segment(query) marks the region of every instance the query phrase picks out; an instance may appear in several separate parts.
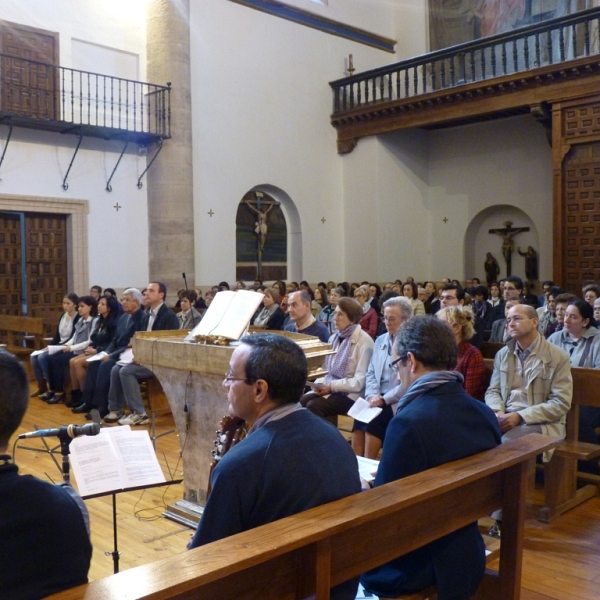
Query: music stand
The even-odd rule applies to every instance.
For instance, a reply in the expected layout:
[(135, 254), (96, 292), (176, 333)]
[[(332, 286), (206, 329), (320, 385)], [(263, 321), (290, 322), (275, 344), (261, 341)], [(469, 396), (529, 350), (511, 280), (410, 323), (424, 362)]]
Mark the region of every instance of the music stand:
[(115, 490), (82, 496), (83, 500), (93, 499), (111, 495), (112, 499), (113, 525), (113, 542), (114, 546), (112, 552), (105, 551), (106, 556), (112, 556), (115, 574), (119, 572), (119, 565), (120, 553), (118, 549), (118, 536), (117, 517), (116, 498), (117, 494), (166, 486), (183, 482), (183, 479), (174, 480), (173, 480), (158, 483)]

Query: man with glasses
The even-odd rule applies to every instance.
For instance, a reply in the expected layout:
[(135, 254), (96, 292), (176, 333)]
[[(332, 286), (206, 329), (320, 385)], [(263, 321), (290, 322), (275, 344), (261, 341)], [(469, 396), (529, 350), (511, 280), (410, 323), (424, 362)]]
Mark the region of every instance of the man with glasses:
[(491, 329), (494, 321), (505, 318), (505, 302), (512, 299), (518, 299), (523, 294), (523, 282), (521, 278), (517, 276), (509, 276), (504, 282), (502, 290), (503, 292), (503, 300), (495, 306), (488, 314), (486, 322), (486, 329)]
[[(359, 492), (361, 488), (356, 457), (344, 439), (330, 423), (314, 415), (299, 404), (307, 377), (307, 361), (301, 348), (289, 339), (275, 334), (256, 334), (243, 337), (231, 357), (228, 371), (223, 382), (229, 404), (229, 414), (253, 424), (246, 438), (234, 446), (220, 459), (211, 476), (211, 491), (199, 525), (190, 545), (194, 548)], [(357, 579), (332, 588), (331, 598), (352, 600), (356, 597)]]
[[(453, 370), (459, 353), (453, 332), (446, 322), (426, 316), (416, 316), (405, 323), (398, 332), (394, 344), (392, 362), (398, 369), (397, 379), (403, 389), (397, 412), (389, 424), (375, 481), (375, 487), (496, 447), (500, 442), (500, 429), (492, 411), (482, 403), (467, 395), (462, 384), (463, 375)], [(485, 569), (485, 548), (475, 522), (425, 546), (365, 573), (361, 578), (361, 582), (367, 591), (381, 597), (390, 598), (417, 591), (435, 584), (440, 598), (470, 598), (477, 590)]]
[[(569, 355), (558, 347), (551, 344), (537, 331), (538, 317), (534, 307), (518, 304), (509, 310), (507, 317), (508, 329), (511, 341), (495, 355), (494, 368), (490, 385), (485, 395), (485, 402), (495, 413), (502, 432), (502, 443), (533, 433), (540, 433), (562, 440), (566, 434), (566, 416), (571, 406), (573, 386)], [(544, 453), (544, 462), (550, 461), (552, 450)], [(500, 532), (498, 527), (493, 527), (490, 533), (498, 536)], [(495, 514), (496, 520), (501, 521), (501, 514)]]
[(401, 387), (398, 381), (396, 367), (391, 367), (392, 353), (395, 337), (401, 326), (413, 316), (413, 312), (410, 300), (405, 297), (393, 297), (383, 303), (383, 319), (387, 332), (376, 339), (372, 355), (366, 376), (365, 397), (372, 407), (382, 407), (382, 412), (368, 424), (358, 421), (354, 422), (352, 434), (352, 447), (357, 455), (369, 458), (376, 459), (383, 443), (388, 425), (394, 414), (401, 391)]

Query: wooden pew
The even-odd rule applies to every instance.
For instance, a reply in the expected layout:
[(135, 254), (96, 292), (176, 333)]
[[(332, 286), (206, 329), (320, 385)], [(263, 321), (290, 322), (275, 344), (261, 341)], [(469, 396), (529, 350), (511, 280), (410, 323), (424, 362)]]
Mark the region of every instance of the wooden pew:
[[(600, 398), (597, 393), (600, 388), (600, 370), (572, 367), (573, 383), (573, 396), (571, 409), (568, 414), (565, 440), (555, 449), (552, 459), (544, 465), (545, 506), (538, 511), (538, 520), (547, 523), (599, 493), (597, 485), (588, 484), (580, 488), (577, 487), (577, 465), (579, 460), (587, 461), (600, 456), (600, 445), (587, 443), (579, 441), (579, 407), (584, 405), (600, 407)], [(493, 371), (493, 358), (485, 358), (484, 362), (489, 370)]]
[(456, 530), (501, 507), (504, 513), (499, 573), (487, 572), (476, 598), (490, 600), (517, 600), (520, 594), (526, 483), (528, 463), (534, 457), (557, 443), (546, 436), (534, 434), (474, 456), (441, 466), (369, 491), (354, 495), (181, 554), (128, 570), (52, 596), (53, 600), (105, 600), (217, 598), (221, 600), (249, 600), (253, 598), (285, 600), (299, 600), (316, 593), (316, 600), (328, 600), (331, 587)]
[[(24, 356), (28, 357), (34, 350), (38, 350), (44, 348), (44, 323), (42, 318), (7, 315), (0, 315), (0, 330), (7, 333), (3, 336), (6, 340), (6, 350), (20, 357)], [(25, 334), (33, 338), (33, 343), (32, 347), (28, 347), (22, 344)]]

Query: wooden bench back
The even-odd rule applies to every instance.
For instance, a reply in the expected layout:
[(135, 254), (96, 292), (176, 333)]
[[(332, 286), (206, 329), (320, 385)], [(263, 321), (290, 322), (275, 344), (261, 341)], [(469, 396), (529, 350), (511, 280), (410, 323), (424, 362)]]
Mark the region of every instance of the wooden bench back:
[(181, 554), (128, 570), (52, 596), (53, 600), (104, 600), (216, 598), (220, 600), (241, 600), (255, 598), (294, 600), (316, 594), (317, 600), (328, 600), (330, 587), (339, 584), (395, 557), (415, 549), (475, 521), (502, 506), (505, 518), (501, 551), (502, 569), (491, 590), (485, 589), (487, 600), (515, 600), (519, 594), (527, 464), (530, 459), (557, 443), (547, 437), (534, 434), (474, 456), (438, 467), (366, 492), (354, 495)]
[(8, 315), (0, 315), (0, 331), (5, 331), (8, 349), (17, 347), (22, 340), (22, 336), (26, 334), (34, 336), (34, 341), (33, 345), (34, 349), (41, 349), (43, 345), (44, 325), (44, 321), (42, 318)]

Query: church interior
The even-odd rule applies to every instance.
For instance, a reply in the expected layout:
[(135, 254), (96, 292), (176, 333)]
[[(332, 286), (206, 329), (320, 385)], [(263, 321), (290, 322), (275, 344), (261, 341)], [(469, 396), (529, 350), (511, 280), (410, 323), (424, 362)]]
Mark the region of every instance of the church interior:
[[(412, 276), (418, 282), (490, 280), (485, 257), (492, 255), (499, 266), (495, 279), (516, 275), (529, 282), (531, 292), (539, 297), (547, 280), (578, 296), (586, 283), (600, 282), (600, 40), (600, 9), (596, 0), (277, 0), (32, 0), (0, 0), (0, 315), (40, 317), (54, 324), (62, 313), (61, 300), (69, 291), (83, 296), (94, 283), (121, 292), (159, 280), (167, 285), (169, 305), (175, 305), (177, 290), (190, 287), (205, 293), (221, 281), (302, 281), (392, 282)], [(524, 528), (515, 534), (523, 559), (518, 587), (497, 600), (590, 600), (597, 597), (600, 561), (600, 501), (595, 495), (547, 523), (537, 520), (545, 492), (538, 476), (524, 507)], [(120, 567), (122, 572), (185, 553), (192, 529), (162, 516), (163, 509), (183, 498), (184, 486), (180, 484), (118, 495)], [(89, 576), (91, 582), (110, 576), (114, 566), (113, 507), (111, 497), (88, 500), (94, 551)], [(155, 416), (156, 451), (162, 470), (176, 480), (183, 477), (177, 422), (169, 412)], [(54, 482), (61, 479), (55, 457), (44, 440), (16, 452), (20, 470)], [(33, 399), (16, 435), (42, 427), (61, 427), (72, 417), (65, 405), (53, 407)], [(486, 566), (502, 571), (502, 561), (495, 556)], [(343, 436), (351, 433), (343, 417), (337, 423)], [(179, 589), (160, 598), (190, 597)], [(569, 480), (577, 485), (576, 459)]]

